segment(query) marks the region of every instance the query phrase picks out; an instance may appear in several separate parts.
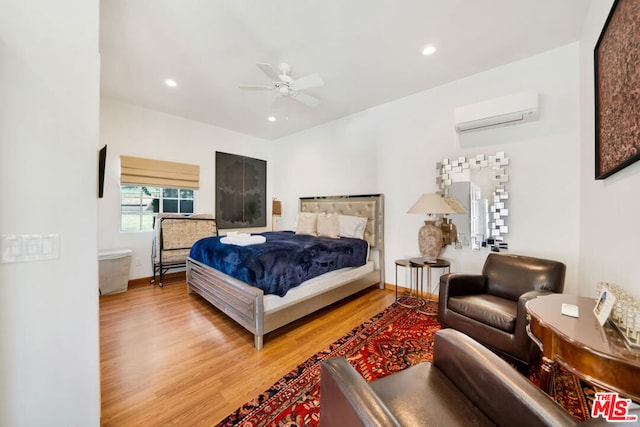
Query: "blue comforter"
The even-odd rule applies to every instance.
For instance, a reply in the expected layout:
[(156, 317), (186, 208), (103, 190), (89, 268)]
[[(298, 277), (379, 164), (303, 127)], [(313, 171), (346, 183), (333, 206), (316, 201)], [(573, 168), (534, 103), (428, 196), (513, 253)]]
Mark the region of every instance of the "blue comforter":
[(246, 246), (239, 246), (221, 243), (221, 237), (210, 237), (199, 240), (192, 246), (190, 257), (230, 276), (263, 290), (265, 294), (285, 295), (289, 289), (298, 285), (305, 281), (331, 271), (347, 267), (354, 267), (363, 265), (367, 262), (368, 244), (365, 240), (344, 237), (339, 239), (300, 235), (287, 231), (261, 233), (267, 238), (265, 243)]

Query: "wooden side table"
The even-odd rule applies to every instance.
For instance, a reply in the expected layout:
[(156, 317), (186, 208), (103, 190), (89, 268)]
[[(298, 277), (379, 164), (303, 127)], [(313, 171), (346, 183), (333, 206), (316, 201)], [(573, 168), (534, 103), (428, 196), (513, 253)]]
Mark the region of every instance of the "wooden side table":
[[(595, 299), (565, 294), (551, 294), (538, 297), (527, 302), (526, 307), (529, 320), (528, 331), (530, 337), (542, 349), (543, 361), (541, 368), (541, 388), (550, 393), (553, 385), (553, 376), (558, 365), (586, 381), (604, 389), (620, 393), (640, 404), (640, 350), (627, 348), (620, 333), (608, 325), (601, 326), (593, 313)], [(579, 307), (579, 317), (575, 318), (560, 314), (563, 302)]]

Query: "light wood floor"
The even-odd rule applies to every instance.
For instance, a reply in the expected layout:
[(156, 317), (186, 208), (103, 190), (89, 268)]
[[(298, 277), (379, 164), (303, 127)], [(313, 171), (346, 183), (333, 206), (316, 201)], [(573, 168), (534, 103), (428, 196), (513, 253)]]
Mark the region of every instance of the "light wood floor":
[(185, 281), (165, 283), (165, 288), (147, 285), (133, 287), (123, 293), (100, 297), (102, 426), (214, 425), (244, 403), (264, 391), (303, 361), (391, 304), (395, 297), (395, 292), (374, 287), (266, 335), (264, 349), (255, 351), (253, 336), (198, 296), (187, 294)]

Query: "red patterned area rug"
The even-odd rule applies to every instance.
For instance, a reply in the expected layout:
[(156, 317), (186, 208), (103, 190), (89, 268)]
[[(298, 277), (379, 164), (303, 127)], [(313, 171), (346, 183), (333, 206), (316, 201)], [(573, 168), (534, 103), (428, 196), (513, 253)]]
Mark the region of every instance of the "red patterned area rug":
[[(434, 334), (442, 328), (435, 317), (394, 304), (389, 307), (304, 362), (287, 374), (269, 389), (245, 404), (219, 423), (218, 426), (317, 426), (319, 422), (319, 381), (321, 362), (332, 357), (346, 357), (367, 381), (375, 380), (421, 362), (432, 360)], [(562, 371), (556, 376), (554, 399), (580, 420), (589, 419), (590, 405), (596, 391), (568, 373)], [(538, 366), (532, 366), (531, 380), (537, 383)], [(435, 313), (437, 309), (436, 303), (429, 303), (426, 310)]]

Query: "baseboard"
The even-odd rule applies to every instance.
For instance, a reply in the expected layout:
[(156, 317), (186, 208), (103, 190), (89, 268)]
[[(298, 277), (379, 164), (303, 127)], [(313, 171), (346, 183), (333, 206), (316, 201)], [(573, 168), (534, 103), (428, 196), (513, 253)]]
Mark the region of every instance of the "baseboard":
[[(136, 287), (140, 287), (154, 285), (158, 284), (158, 276), (156, 276), (156, 282), (151, 284), (152, 277), (144, 277), (140, 278), (132, 279), (128, 281), (128, 288)], [(183, 271), (179, 272), (175, 272), (169, 273), (163, 275), (163, 283), (165, 284), (167, 283), (186, 280), (186, 273)]]

